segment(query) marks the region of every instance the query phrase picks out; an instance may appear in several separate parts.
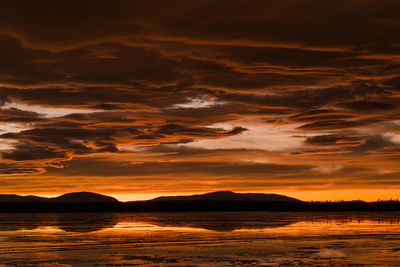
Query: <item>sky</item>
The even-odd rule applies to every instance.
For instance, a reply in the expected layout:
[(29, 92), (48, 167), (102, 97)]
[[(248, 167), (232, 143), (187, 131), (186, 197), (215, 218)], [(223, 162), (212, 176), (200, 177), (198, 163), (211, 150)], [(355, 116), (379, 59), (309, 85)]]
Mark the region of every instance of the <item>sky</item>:
[(299, 0), (229, 0), (157, 1), (149, 0), (81, 1), (19, 0), (1, 2), (0, 8), (0, 193), (15, 194), (55, 195), (77, 191), (89, 191), (108, 194), (123, 200), (145, 199), (161, 195), (176, 195), (219, 191), (280, 193), (306, 200), (372, 200), (400, 197), (400, 15), (400, 2), (396, 0), (343, 0), (331, 1)]

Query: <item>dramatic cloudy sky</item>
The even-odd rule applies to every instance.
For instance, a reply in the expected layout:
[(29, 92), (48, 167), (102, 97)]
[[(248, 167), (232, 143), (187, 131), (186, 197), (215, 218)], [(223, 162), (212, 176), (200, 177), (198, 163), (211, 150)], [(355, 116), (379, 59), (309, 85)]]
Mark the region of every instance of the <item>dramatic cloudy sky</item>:
[(99, 192), (132, 199), (155, 195), (196, 193), (220, 190), (232, 190), (240, 192), (277, 192), (305, 199), (372, 199), (400, 196), (400, 2), (396, 0), (348, 0), (326, 1), (304, 0), (276, 0), (116, 1), (68, 1), (1, 1), (0, 11), (0, 193), (49, 195), (81, 190)]

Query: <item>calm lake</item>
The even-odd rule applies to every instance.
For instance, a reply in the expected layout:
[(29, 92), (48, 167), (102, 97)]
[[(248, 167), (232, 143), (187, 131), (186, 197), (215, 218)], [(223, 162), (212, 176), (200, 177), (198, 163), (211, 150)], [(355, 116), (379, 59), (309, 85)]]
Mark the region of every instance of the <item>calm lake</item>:
[(308, 266), (312, 265), (323, 266), (400, 266), (400, 213), (388, 212), (372, 213), (368, 212), (354, 213), (314, 213), (242, 212), (209, 213), (199, 212), (197, 213), (82, 213), (0, 214), (0, 266), (80, 266), (84, 267), (91, 266)]

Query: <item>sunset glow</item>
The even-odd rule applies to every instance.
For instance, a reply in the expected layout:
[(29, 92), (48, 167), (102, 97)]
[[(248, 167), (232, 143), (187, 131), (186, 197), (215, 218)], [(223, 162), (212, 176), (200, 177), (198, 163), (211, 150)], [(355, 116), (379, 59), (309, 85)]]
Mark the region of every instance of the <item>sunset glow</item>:
[(0, 194), (55, 196), (68, 192), (89, 191), (111, 195), (122, 201), (151, 199), (158, 196), (185, 195), (223, 190), (282, 194), (304, 200), (358, 200), (397, 199), (400, 195), (400, 1), (313, 1), (309, 0), (267, 1), (178, 1), (90, 1), (8, 1), (1, 4), (0, 43), (2, 58), (0, 64)]

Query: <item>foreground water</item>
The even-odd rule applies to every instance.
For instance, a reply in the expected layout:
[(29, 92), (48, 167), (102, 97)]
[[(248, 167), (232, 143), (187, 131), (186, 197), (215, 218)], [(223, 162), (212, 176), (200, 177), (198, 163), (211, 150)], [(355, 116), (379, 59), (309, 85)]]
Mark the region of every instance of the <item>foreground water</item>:
[(400, 266), (400, 213), (282, 213), (260, 212), (229, 212), (225, 213), (122, 213), (0, 214), (0, 266), (80, 266), (84, 267), (91, 266), (304, 266), (316, 265), (321, 266)]

